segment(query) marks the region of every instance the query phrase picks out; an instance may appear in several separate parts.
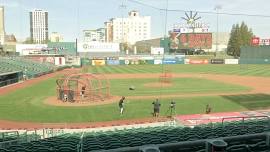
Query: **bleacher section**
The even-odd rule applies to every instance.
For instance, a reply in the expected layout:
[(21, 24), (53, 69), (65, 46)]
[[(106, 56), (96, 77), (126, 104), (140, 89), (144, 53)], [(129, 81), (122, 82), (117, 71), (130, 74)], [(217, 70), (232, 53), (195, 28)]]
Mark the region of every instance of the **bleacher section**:
[(40, 63), (25, 59), (18, 57), (1, 57), (0, 60), (0, 74), (2, 73), (6, 73), (16, 71), (21, 71), (28, 77), (26, 78), (31, 78), (38, 77), (38, 76), (53, 72), (55, 68), (55, 66), (51, 64), (47, 63)]
[[(5, 145), (1, 147), (0, 152), (9, 152), (13, 151), (28, 152), (46, 152), (88, 152), (92, 151), (117, 152), (136, 152), (145, 151), (142, 149), (147, 149), (147, 146), (154, 147), (148, 152), (159, 152), (157, 151), (166, 152), (205, 152), (207, 148), (207, 143), (219, 143), (226, 142), (226, 146), (225, 151), (230, 152), (263, 152), (270, 151), (269, 145), (270, 135), (269, 119), (265, 119), (263, 120), (252, 120), (244, 122), (235, 122), (231, 123), (199, 126), (192, 128), (187, 127), (171, 126), (150, 127), (146, 128), (129, 129), (101, 132), (75, 133), (29, 142), (18, 142), (14, 144)], [(213, 138), (215, 140), (222, 140), (212, 142)]]

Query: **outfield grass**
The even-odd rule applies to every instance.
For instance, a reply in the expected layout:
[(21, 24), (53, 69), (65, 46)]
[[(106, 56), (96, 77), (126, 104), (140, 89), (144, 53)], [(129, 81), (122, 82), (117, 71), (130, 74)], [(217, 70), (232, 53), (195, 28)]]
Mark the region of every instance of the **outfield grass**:
[(266, 77), (270, 76), (270, 65), (247, 65), (249, 64), (243, 65), (213, 65), (215, 64), (209, 65), (190, 65), (176, 64), (174, 65), (125, 65), (103, 66), (89, 66), (88, 71), (92, 73), (162, 73), (165, 69), (169, 69), (170, 70), (174, 73), (197, 73), (218, 74), (222, 74), (237, 75), (258, 76), (262, 76)]
[[(93, 107), (57, 107), (43, 104), (43, 101), (49, 96), (54, 96), (56, 91), (55, 88), (55, 78), (52, 78), (26, 88), (20, 89), (0, 97), (0, 119), (20, 121), (41, 122), (88, 122), (105, 121), (127, 119), (151, 117), (153, 99), (151, 100), (131, 100), (127, 98), (127, 101), (125, 105), (126, 109), (124, 116), (119, 116), (118, 106), (117, 102), (112, 104), (95, 106)], [(255, 96), (254, 95), (228, 96), (216, 96), (200, 97), (178, 98), (173, 98), (177, 102), (176, 113), (179, 114), (189, 114), (204, 113), (205, 105), (210, 103), (213, 108), (213, 112), (238, 111), (253, 109), (270, 108), (270, 99), (269, 95), (259, 95)], [(169, 104), (172, 99), (164, 99), (160, 101), (162, 105), (161, 110), (161, 115), (166, 115)]]
[[(0, 119), (20, 121), (41, 122), (88, 122), (105, 121), (127, 119), (151, 117), (153, 99), (137, 100), (131, 100), (127, 98), (126, 109), (124, 116), (119, 116), (118, 103), (104, 105), (83, 107), (59, 107), (46, 105), (42, 102), (49, 97), (56, 95), (56, 78), (52, 78), (23, 89), (19, 89), (6, 95), (0, 96)], [(157, 79), (125, 79), (119, 80), (115, 79), (111, 80), (112, 95), (123, 95), (127, 96), (134, 95), (155, 95), (158, 97), (159, 94), (192, 93), (223, 92), (236, 91), (242, 91), (250, 89), (242, 86), (227, 84), (220, 82), (198, 78), (175, 78), (172, 86), (168, 88), (157, 89), (151, 88), (144, 88), (143, 84), (157, 81)], [(159, 65), (133, 65), (131, 66), (112, 66), (92, 67), (88, 68), (90, 72), (114, 73), (159, 73), (166, 69), (170, 69), (176, 73), (203, 73), (260, 76), (270, 76), (269, 65), (167, 65), (163, 66)], [(181, 98), (173, 98), (177, 102), (176, 111), (177, 114), (191, 114), (204, 113), (206, 103), (213, 107), (213, 112), (217, 112), (238, 111), (264, 109), (270, 108), (270, 95), (260, 94), (253, 95), (219, 96), (189, 97)], [(161, 99), (161, 115), (166, 115), (169, 104), (172, 99)], [(132, 85), (137, 89), (132, 92), (127, 89)]]
[[(113, 95), (126, 96), (141, 96), (167, 94), (175, 94), (196, 93), (207, 93), (228, 92), (239, 92), (247, 90), (249, 90), (249, 88), (243, 86), (228, 84), (216, 81), (198, 78), (175, 78), (173, 79), (172, 80), (172, 86), (166, 87), (157, 87), (159, 88), (151, 87), (145, 87), (144, 85), (146, 84), (158, 82), (158, 80), (156, 79), (114, 79), (110, 80), (111, 88), (111, 92)], [(131, 90), (127, 89), (131, 86), (135, 86), (135, 90)]]
[[(0, 119), (4, 119), (20, 121), (47, 122), (86, 122), (105, 121), (125, 119), (151, 117), (152, 107), (152, 100), (130, 100), (127, 98), (125, 106), (126, 110), (124, 116), (119, 115), (117, 102), (112, 104), (95, 106), (93, 107), (57, 107), (45, 105), (42, 102), (48, 94), (53, 95), (55, 90), (51, 86), (55, 81), (49, 80), (26, 89), (18, 90), (11, 94), (0, 97), (0, 109), (1, 107)], [(205, 105), (210, 104), (213, 108), (213, 112), (241, 111), (245, 110), (266, 108), (270, 107), (270, 99), (268, 95), (248, 96), (241, 95), (243, 96), (217, 96), (201, 97), (179, 98), (173, 99), (177, 102), (176, 111), (177, 114), (191, 114), (204, 113)], [(169, 104), (172, 99), (164, 99), (160, 101), (162, 105), (161, 110), (161, 115), (166, 115)]]

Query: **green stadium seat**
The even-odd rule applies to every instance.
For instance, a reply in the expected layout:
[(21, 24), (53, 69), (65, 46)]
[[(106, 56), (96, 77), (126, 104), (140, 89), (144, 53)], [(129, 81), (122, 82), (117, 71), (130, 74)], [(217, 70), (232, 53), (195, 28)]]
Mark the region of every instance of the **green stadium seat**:
[(12, 152), (4, 148), (0, 148), (0, 152)]
[(248, 152), (248, 150), (247, 145), (243, 144), (239, 145), (236, 145), (228, 146), (226, 149), (227, 152)]

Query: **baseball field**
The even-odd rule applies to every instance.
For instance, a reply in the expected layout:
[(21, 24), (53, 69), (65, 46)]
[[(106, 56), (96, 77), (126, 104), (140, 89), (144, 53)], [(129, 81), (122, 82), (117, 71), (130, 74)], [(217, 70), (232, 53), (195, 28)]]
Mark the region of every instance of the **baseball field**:
[[(168, 114), (169, 104), (173, 99), (176, 103), (176, 114), (199, 114), (204, 113), (206, 104), (210, 104), (214, 112), (243, 111), (263, 109), (270, 109), (270, 65), (127, 65), (117, 66), (90, 66), (81, 70), (82, 72), (99, 73), (104, 73), (110, 82), (111, 90), (111, 95), (114, 96), (113, 100), (104, 104), (100, 103), (91, 105), (79, 105), (73, 106), (69, 104), (68, 106), (49, 104), (49, 100), (56, 96), (56, 79), (62, 75), (61, 71), (51, 76), (44, 76), (35, 80), (28, 80), (17, 85), (9, 86), (14, 89), (1, 88), (0, 93), (0, 120), (14, 121), (19, 122), (58, 123), (85, 122), (94, 122), (146, 118), (152, 117), (152, 102), (159, 97), (161, 104), (161, 116), (165, 116)], [(162, 85), (158, 84), (158, 79), (160, 75), (165, 70), (171, 71), (173, 77), (171, 83), (167, 85)], [(121, 96), (126, 96), (124, 116), (119, 115), (118, 102)], [(129, 90), (129, 86), (133, 86), (136, 90)], [(9, 89), (9, 91), (4, 90)]]

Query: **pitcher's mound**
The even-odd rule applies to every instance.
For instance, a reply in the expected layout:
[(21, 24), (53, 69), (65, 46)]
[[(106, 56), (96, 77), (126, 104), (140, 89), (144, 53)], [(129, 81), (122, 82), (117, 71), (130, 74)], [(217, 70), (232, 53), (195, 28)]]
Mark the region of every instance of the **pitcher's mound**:
[(148, 83), (144, 84), (145, 87), (156, 88), (167, 87), (171, 87), (172, 85), (172, 83), (167, 83), (156, 82), (152, 83)]

